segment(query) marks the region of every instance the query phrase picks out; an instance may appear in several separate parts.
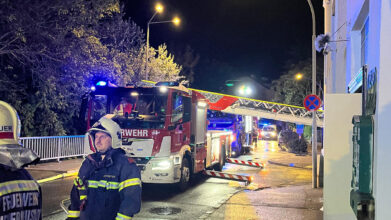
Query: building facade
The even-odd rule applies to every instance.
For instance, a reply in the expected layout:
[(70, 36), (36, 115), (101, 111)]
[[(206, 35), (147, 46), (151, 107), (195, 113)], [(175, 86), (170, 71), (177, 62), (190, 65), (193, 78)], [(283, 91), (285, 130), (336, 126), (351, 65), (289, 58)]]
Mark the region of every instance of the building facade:
[(324, 219), (357, 219), (350, 205), (350, 195), (353, 164), (353, 146), (352, 141), (353, 129), (352, 116), (362, 114), (362, 105), (367, 102), (362, 100), (363, 84), (363, 74), (365, 70), (373, 77), (375, 85), (375, 97), (373, 121), (373, 156), (367, 158), (373, 166), (372, 170), (371, 187), (374, 200), (374, 207), (375, 219), (391, 219), (391, 212), (389, 207), (391, 203), (391, 85), (391, 0), (324, 0), (325, 18), (325, 32), (332, 37), (326, 49), (325, 62), (325, 141), (324, 152), (325, 156), (324, 209)]

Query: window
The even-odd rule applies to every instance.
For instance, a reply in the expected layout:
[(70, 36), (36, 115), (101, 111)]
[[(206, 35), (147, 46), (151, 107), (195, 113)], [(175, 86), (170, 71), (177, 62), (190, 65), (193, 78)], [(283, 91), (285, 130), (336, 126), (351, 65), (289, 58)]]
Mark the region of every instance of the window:
[(171, 122), (177, 122), (181, 119), (182, 119), (184, 111), (183, 101), (183, 97), (181, 96), (177, 93), (173, 93), (172, 100), (172, 115)]
[(363, 66), (367, 64), (368, 62), (368, 29), (368, 20), (367, 18), (362, 29), (361, 30), (361, 66)]
[[(93, 97), (92, 102), (92, 110), (90, 118), (91, 121), (90, 122), (91, 125), (107, 114), (107, 96), (105, 95), (97, 95)], [(88, 112), (85, 113), (88, 114)]]

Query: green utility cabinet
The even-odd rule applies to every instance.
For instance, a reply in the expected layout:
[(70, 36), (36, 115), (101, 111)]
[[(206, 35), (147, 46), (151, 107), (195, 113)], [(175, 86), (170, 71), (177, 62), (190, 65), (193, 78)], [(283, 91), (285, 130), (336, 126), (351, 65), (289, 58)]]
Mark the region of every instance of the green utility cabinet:
[(373, 146), (374, 142), (373, 117), (372, 115), (366, 115), (362, 116), (354, 116), (352, 120), (353, 126), (354, 124), (352, 137), (353, 145), (353, 163), (351, 187), (352, 189), (350, 193), (350, 204), (358, 220), (359, 219), (374, 219), (374, 200), (372, 195), (373, 189), (373, 153), (374, 149)]

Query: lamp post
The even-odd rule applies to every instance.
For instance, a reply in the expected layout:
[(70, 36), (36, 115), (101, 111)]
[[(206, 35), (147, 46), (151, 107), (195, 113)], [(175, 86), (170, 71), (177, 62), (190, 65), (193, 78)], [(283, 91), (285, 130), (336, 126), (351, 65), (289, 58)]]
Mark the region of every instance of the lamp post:
[[(317, 188), (317, 130), (316, 115), (316, 111), (312, 111), (312, 168), (312, 186), (313, 188)], [(307, 0), (307, 2), (310, 8), (312, 19), (312, 94), (316, 94), (316, 52), (315, 48), (316, 30), (316, 25), (315, 14), (313, 6), (311, 0)]]
[(170, 23), (174, 23), (175, 25), (179, 25), (180, 21), (181, 20), (177, 17), (172, 18), (174, 19), (168, 21), (164, 21), (152, 22), (157, 13), (162, 13), (164, 9), (164, 7), (159, 2), (155, 7), (155, 12), (148, 22), (147, 25), (147, 30), (146, 49), (146, 78), (144, 79), (148, 80), (148, 76), (149, 72), (148, 68), (149, 54), (149, 44), (150, 26), (152, 24)]
[[(312, 114), (312, 186), (313, 188), (317, 188), (317, 130), (316, 115), (316, 111), (313, 111)], [(310, 8), (312, 19), (312, 93), (316, 95), (316, 52), (315, 47), (316, 31), (316, 27), (315, 14), (313, 6), (311, 0), (307, 0), (307, 2)]]

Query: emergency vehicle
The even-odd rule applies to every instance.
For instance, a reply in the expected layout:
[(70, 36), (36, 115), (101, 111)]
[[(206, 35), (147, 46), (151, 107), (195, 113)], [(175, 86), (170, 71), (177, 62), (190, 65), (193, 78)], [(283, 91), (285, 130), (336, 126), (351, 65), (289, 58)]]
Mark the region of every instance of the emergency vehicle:
[(127, 156), (132, 157), (136, 162), (141, 171), (141, 180), (145, 183), (156, 183), (177, 184), (181, 190), (185, 189), (192, 174), (198, 173), (209, 168), (221, 170), (230, 151), (231, 131), (207, 131), (207, 113), (209, 102), (198, 92), (189, 90), (183, 86), (170, 82), (162, 82), (150, 87), (113, 87), (99, 81), (96, 86), (92, 87), (92, 91), (84, 102), (86, 103), (87, 129), (101, 117), (106, 116), (117, 122), (122, 130), (122, 144)]
[(208, 110), (208, 131), (218, 130), (231, 131), (232, 133), (231, 145), (230, 149), (230, 153), (232, 157), (237, 157), (243, 154), (245, 154), (245, 150), (246, 136), (244, 128), (243, 116), (226, 113), (219, 111)]

